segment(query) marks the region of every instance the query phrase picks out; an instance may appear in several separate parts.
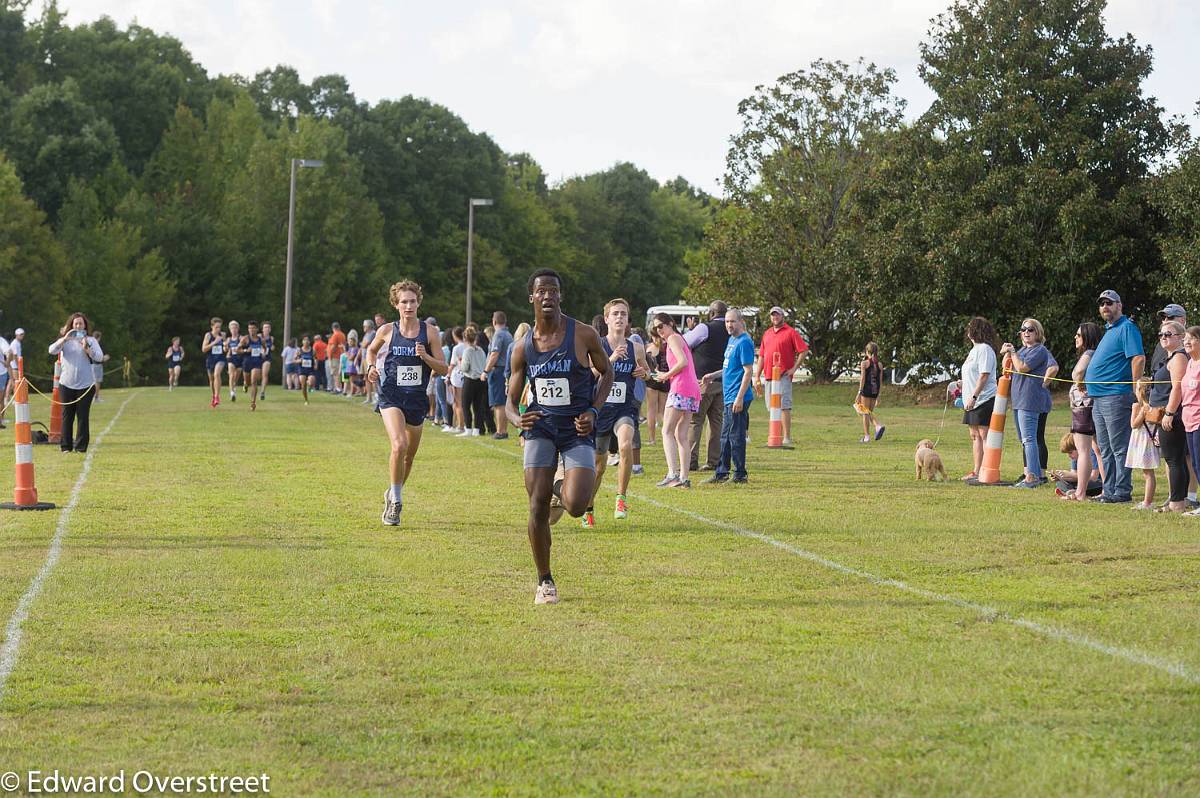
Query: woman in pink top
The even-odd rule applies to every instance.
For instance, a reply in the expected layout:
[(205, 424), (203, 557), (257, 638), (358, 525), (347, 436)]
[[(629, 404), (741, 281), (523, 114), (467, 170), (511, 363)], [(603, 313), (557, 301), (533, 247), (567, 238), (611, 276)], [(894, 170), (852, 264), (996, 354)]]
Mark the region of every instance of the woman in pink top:
[(664, 340), (668, 370), (657, 372), (654, 376), (659, 382), (669, 382), (670, 388), (667, 398), (663, 426), (663, 444), (669, 472), (657, 486), (691, 488), (688, 471), (691, 447), (690, 439), (692, 414), (699, 410), (701, 394), (694, 367), (691, 351), (675, 328), (674, 320), (666, 313), (659, 313), (654, 318), (652, 329)]
[[(1180, 414), (1186, 434), (1188, 448), (1194, 463), (1200, 462), (1196, 459), (1200, 452), (1200, 326), (1187, 327), (1183, 340), (1183, 347), (1188, 359), (1181, 387), (1182, 400), (1180, 407)], [(1198, 511), (1189, 511), (1184, 515), (1200, 515)]]

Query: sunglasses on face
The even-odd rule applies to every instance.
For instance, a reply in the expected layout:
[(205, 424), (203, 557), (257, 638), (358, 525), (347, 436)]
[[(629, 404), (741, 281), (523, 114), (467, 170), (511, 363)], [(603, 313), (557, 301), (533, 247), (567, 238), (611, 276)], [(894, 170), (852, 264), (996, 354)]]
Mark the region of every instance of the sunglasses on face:
[(1180, 334), (1170, 332), (1163, 333), (1159, 333), (1158, 337), (1161, 339), (1168, 339), (1176, 336)]
[(1104, 307), (1111, 306), (1115, 304), (1113, 301), (1106, 299), (1102, 299), (1099, 303), (1099, 307)]
[(1035, 333), (1037, 329), (1030, 327), (1021, 327), (1020, 330), (1021, 333)]

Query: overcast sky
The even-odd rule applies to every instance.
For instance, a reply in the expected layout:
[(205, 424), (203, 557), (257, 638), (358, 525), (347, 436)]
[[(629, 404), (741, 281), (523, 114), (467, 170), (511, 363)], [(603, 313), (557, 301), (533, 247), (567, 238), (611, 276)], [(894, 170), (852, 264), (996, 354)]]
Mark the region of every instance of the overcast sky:
[[(898, 71), (897, 93), (908, 101), (910, 117), (926, 109), (932, 96), (917, 76), (918, 47), (932, 18), (949, 6), (949, 0), (515, 0), (465, 0), (448, 4), (391, 0), (59, 0), (73, 25), (108, 15), (124, 27), (132, 21), (178, 37), (208, 72), (248, 75), (280, 63), (293, 65), (306, 81), (327, 72), (345, 75), (358, 98), (371, 101), (413, 94), (447, 106), (475, 130), (488, 132), (507, 152), (528, 151), (542, 164), (552, 182), (631, 160), (661, 181), (681, 175), (705, 190), (718, 194), (728, 137), (737, 130), (736, 104), (760, 85), (821, 58), (851, 60), (860, 56)], [(1200, 3), (1195, 0), (1110, 0), (1107, 18), (1110, 35), (1129, 33), (1155, 50), (1155, 71), (1146, 87), (1170, 113), (1192, 116), (1200, 91), (1195, 79), (1200, 72)]]

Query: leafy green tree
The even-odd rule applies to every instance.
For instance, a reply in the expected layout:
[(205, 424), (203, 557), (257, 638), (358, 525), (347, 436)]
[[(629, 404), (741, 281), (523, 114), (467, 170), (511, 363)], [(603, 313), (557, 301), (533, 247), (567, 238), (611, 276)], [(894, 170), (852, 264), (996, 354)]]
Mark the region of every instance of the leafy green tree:
[(32, 34), (41, 38), (43, 82), (56, 83), (72, 80), (78, 86), (80, 98), (113, 127), (124, 162), (135, 173), (141, 170), (154, 151), (180, 103), (203, 109), (210, 95), (207, 75), (178, 40), (135, 24), (122, 31), (108, 16), (86, 25), (65, 27), (53, 1)]
[[(1064, 362), (1070, 358), (1072, 332), (1079, 321), (1096, 318), (1095, 298), (1103, 288), (1118, 288), (1129, 311), (1149, 317), (1151, 292), (1162, 264), (1154, 239), (1159, 222), (1147, 207), (1146, 184), (1151, 164), (1164, 155), (1171, 136), (1156, 100), (1143, 94), (1142, 84), (1151, 70), (1151, 52), (1128, 36), (1114, 40), (1103, 28), (1104, 3), (1097, 0), (960, 0), (934, 22), (922, 52), (921, 76), (938, 95), (919, 125), (935, 144), (910, 141), (903, 180), (918, 188), (904, 197), (883, 189), (874, 229), (885, 239), (870, 246), (873, 253), (883, 253), (896, 228), (914, 235), (899, 250), (922, 260), (899, 267), (893, 255), (866, 265), (861, 281), (864, 307), (892, 317), (889, 324), (877, 324), (877, 334), (902, 335), (901, 319), (951, 319), (948, 329), (961, 330), (970, 315), (988, 315), (1005, 339), (1013, 340), (1020, 319), (1035, 316), (1046, 325), (1050, 347)], [(891, 269), (923, 276), (938, 302), (904, 306), (896, 302)], [(929, 336), (911, 347), (910, 357), (957, 362), (962, 349), (960, 332)], [(930, 155), (926, 160), (912, 157), (921, 149)]]
[(738, 106), (743, 129), (733, 138), (727, 159), (725, 185), (731, 209), (719, 214), (708, 233), (705, 255), (694, 257), (689, 294), (698, 300), (719, 296), (765, 308), (777, 304), (794, 310), (794, 322), (809, 340), (813, 353), (809, 362), (818, 379), (833, 379), (852, 364), (864, 342), (854, 295), (862, 226), (854, 212), (857, 194), (876, 157), (881, 133), (898, 127), (905, 102), (891, 95), (895, 72), (860, 61), (854, 65), (818, 60), (810, 68), (782, 76), (773, 86), (761, 86)]
[(0, 321), (0, 329), (8, 336), (18, 325), (26, 329), (30, 343), (26, 350), (32, 357), (38, 347), (48, 345), (54, 333), (65, 319), (63, 299), (67, 278), (67, 262), (62, 249), (46, 222), (45, 214), (24, 196), (22, 185), (13, 164), (0, 153), (0, 309), (4, 314)]
[(1180, 143), (1180, 158), (1157, 179), (1153, 195), (1155, 207), (1165, 217), (1166, 224), (1160, 242), (1166, 268), (1162, 292), (1169, 300), (1194, 309), (1200, 307), (1200, 141), (1190, 139)]
[(93, 324), (104, 331), (103, 345), (109, 355), (128, 357), (140, 374), (153, 374), (159, 362), (157, 356), (166, 345), (163, 327), (174, 290), (159, 251), (146, 248), (141, 229), (124, 221), (104, 216), (98, 194), (89, 187), (73, 181), (60, 220), (60, 237), (71, 265), (66, 294), (67, 305), (88, 315)]
[(120, 151), (113, 126), (84, 101), (75, 80), (69, 78), (61, 84), (43, 84), (36, 86), (17, 100), (13, 107), (6, 150), (15, 164), (31, 198), (54, 220), (64, 199), (69, 181), (73, 178), (89, 180), (102, 172)]

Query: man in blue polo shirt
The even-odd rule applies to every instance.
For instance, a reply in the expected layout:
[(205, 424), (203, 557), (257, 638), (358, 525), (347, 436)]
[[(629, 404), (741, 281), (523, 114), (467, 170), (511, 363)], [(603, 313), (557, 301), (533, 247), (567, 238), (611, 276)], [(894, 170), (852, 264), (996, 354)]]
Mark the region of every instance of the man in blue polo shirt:
[(1101, 292), (1099, 299), (1099, 312), (1105, 323), (1105, 333), (1088, 366), (1085, 377), (1088, 395), (1093, 399), (1093, 420), (1104, 469), (1103, 492), (1097, 501), (1108, 503), (1123, 503), (1131, 501), (1132, 487), (1132, 470), (1124, 466), (1131, 432), (1130, 423), (1131, 408), (1134, 400), (1132, 380), (1142, 377), (1145, 363), (1144, 345), (1139, 329), (1124, 315), (1120, 296), (1112, 289)]
[(702, 376), (706, 385), (718, 380), (722, 383), (724, 409), (719, 460), (714, 474), (706, 483), (719, 484), (728, 481), (732, 465), (734, 483), (744, 483), (748, 481), (746, 466), (746, 437), (748, 429), (748, 408), (754, 396), (752, 388), (752, 372), (755, 359), (755, 346), (746, 331), (741, 311), (737, 308), (728, 308), (724, 317), (726, 331), (729, 336), (724, 352), (722, 369)]

